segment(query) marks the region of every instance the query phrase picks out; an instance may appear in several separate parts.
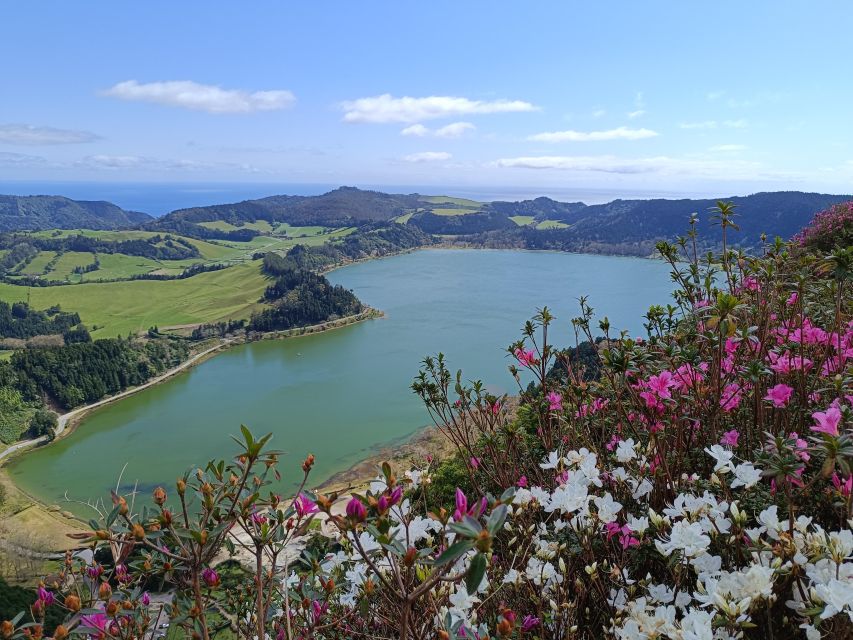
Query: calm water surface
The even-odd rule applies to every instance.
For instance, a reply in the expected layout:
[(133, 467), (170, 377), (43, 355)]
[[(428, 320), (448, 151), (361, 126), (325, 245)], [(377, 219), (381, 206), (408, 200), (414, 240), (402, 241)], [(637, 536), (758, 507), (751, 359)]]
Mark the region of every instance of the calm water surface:
[(281, 461), (284, 490), (297, 478), (300, 460), (309, 452), (317, 456), (311, 484), (317, 484), (388, 443), (411, 434), (429, 421), (426, 412), (409, 388), (424, 356), (443, 351), (452, 369), (462, 368), (466, 377), (483, 379), (494, 391), (513, 391), (505, 347), (520, 336), (520, 329), (537, 308), (547, 305), (558, 318), (553, 340), (561, 345), (570, 343), (569, 319), (578, 315), (577, 297), (587, 294), (599, 317), (608, 315), (612, 327), (640, 333), (643, 314), (649, 305), (668, 302), (671, 285), (666, 264), (651, 260), (556, 253), (461, 250), (429, 250), (345, 267), (330, 274), (331, 281), (352, 289), (365, 302), (386, 312), (386, 317), (315, 336), (253, 343), (229, 350), (175, 378), (90, 414), (71, 437), (23, 456), (10, 466), (10, 473), (25, 489), (47, 502), (58, 502), (66, 492), (74, 499), (105, 496), (125, 466), (123, 484), (139, 481), (141, 488), (172, 483), (187, 467), (230, 454), (234, 446), (228, 435), (238, 433), (241, 422), (258, 434), (274, 432), (273, 446), (288, 453)]

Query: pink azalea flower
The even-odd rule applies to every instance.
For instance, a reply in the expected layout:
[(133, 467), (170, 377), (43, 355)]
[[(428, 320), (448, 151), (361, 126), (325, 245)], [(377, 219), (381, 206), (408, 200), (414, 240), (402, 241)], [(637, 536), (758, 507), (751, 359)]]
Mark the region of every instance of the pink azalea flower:
[(298, 516), (300, 517), (304, 517), (318, 511), (317, 505), (305, 495), (300, 493), (300, 495), (294, 500), (294, 507)]
[(796, 304), (798, 300), (798, 293), (793, 291), (785, 303), (789, 306), (792, 306)]
[(727, 446), (736, 447), (738, 446), (739, 432), (734, 429), (724, 433), (721, 439), (720, 444)]
[(647, 387), (659, 397), (662, 398), (672, 398), (669, 389), (676, 385), (676, 382), (673, 378), (673, 374), (669, 371), (662, 371), (660, 374), (651, 376), (647, 382)]
[(728, 384), (723, 390), (720, 401), (720, 405), (724, 412), (730, 412), (736, 409), (740, 404), (742, 397), (742, 390), (739, 384)]
[(498, 415), (501, 409), (501, 404), (499, 401), (495, 401), (490, 407), (490, 410), (493, 415)]
[(526, 633), (539, 626), (540, 622), (539, 618), (532, 615), (526, 615), (523, 619), (521, 627), (522, 631)]
[(530, 366), (537, 363), (537, 360), (535, 352), (531, 350), (525, 350), (521, 348), (517, 348), (514, 350), (514, 354), (519, 363), (524, 366)]
[(522, 475), (519, 479), (516, 484), (519, 487), (524, 488), (528, 486), (528, 481), (525, 475)]
[(558, 392), (552, 391), (547, 394), (546, 398), (549, 403), (549, 411), (560, 411), (562, 408), (562, 397)]
[(764, 399), (771, 401), (777, 408), (786, 406), (789, 402), (794, 390), (793, 388), (783, 383), (780, 383), (769, 389), (767, 394)]
[(853, 475), (849, 476), (843, 482), (836, 473), (833, 473), (832, 478), (832, 482), (835, 488), (845, 497), (849, 496), (853, 490)]
[(743, 289), (750, 291), (760, 291), (760, 284), (757, 278), (750, 276), (743, 280)]
[(835, 437), (839, 435), (838, 427), (841, 420), (841, 413), (838, 407), (830, 406), (826, 411), (813, 413), (812, 416), (818, 423), (810, 428), (813, 431), (826, 434)]

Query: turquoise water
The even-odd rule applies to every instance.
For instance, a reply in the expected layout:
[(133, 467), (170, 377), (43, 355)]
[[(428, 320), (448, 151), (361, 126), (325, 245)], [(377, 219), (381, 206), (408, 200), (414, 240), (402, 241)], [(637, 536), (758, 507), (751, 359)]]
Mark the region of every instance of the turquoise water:
[(280, 464), (283, 490), (299, 478), (299, 463), (308, 452), (316, 455), (312, 486), (374, 452), (379, 446), (408, 435), (429, 422), (426, 412), (409, 387), (423, 357), (443, 351), (452, 369), (462, 368), (467, 378), (480, 378), (496, 391), (514, 391), (514, 383), (507, 370), (506, 346), (520, 337), (521, 327), (537, 308), (547, 305), (557, 318), (551, 339), (560, 345), (573, 344), (569, 322), (578, 312), (577, 297), (586, 295), (599, 316), (609, 316), (612, 328), (642, 332), (642, 315), (649, 305), (668, 302), (671, 285), (665, 263), (640, 259), (541, 252), (457, 250), (428, 250), (346, 267), (329, 274), (332, 281), (352, 289), (365, 302), (386, 312), (385, 317), (318, 335), (275, 341), (264, 341), (233, 348), (175, 378), (90, 414), (71, 437), (21, 457), (10, 466), (10, 473), (27, 491), (48, 502), (58, 502), (66, 492), (73, 499), (103, 497), (121, 476), (124, 486), (138, 481), (141, 489), (172, 482), (189, 466), (228, 455), (235, 449), (228, 435), (238, 433), (241, 422), (258, 434), (274, 432), (273, 447), (287, 452)]

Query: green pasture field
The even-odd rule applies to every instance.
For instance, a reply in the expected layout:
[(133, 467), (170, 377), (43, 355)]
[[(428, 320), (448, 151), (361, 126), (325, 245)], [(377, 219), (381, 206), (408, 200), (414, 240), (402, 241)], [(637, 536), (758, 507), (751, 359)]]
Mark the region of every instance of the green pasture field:
[(569, 227), (570, 225), (559, 221), (549, 220), (544, 220), (536, 225), (536, 228), (541, 230), (556, 229), (560, 229)]
[(269, 281), (260, 273), (260, 261), (250, 261), (223, 270), (204, 273), (187, 279), (164, 281), (143, 280), (46, 287), (26, 287), (0, 283), (0, 299), (10, 303), (25, 300), (29, 293), (31, 306), (42, 309), (58, 304), (65, 310), (78, 312), (83, 322), (90, 328), (97, 326), (92, 332), (94, 337), (110, 337), (143, 331), (154, 325), (164, 328), (170, 326), (213, 322), (229, 318), (245, 318), (261, 306), (258, 302)]

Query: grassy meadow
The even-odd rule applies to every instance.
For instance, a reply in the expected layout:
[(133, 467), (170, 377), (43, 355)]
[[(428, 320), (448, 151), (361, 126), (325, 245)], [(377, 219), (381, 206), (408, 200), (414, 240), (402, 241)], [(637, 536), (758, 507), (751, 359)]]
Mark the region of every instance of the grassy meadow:
[(40, 310), (59, 303), (63, 309), (78, 312), (88, 328), (99, 327), (91, 333), (96, 337), (108, 337), (147, 330), (152, 324), (161, 327), (212, 322), (227, 318), (246, 317), (256, 308), (267, 282), (260, 270), (260, 261), (248, 261), (223, 270), (203, 273), (188, 279), (166, 281), (140, 280), (47, 287), (25, 287), (0, 283), (0, 299), (11, 303), (29, 298), (32, 306)]

